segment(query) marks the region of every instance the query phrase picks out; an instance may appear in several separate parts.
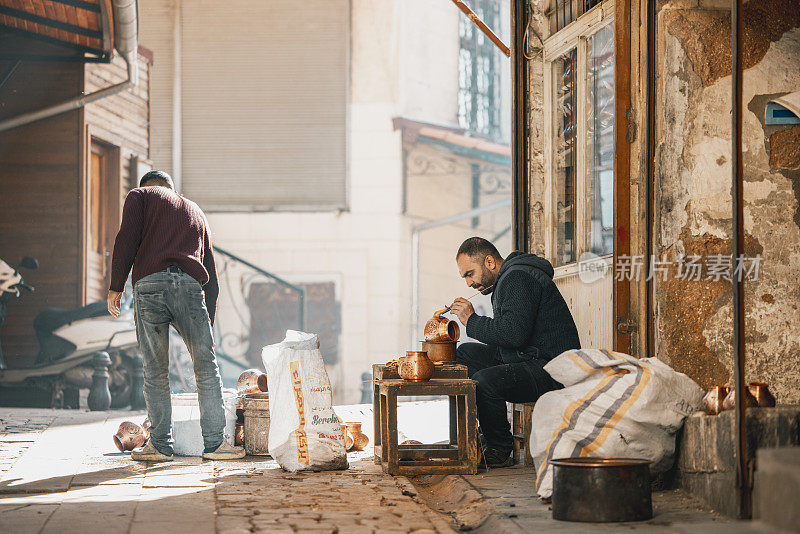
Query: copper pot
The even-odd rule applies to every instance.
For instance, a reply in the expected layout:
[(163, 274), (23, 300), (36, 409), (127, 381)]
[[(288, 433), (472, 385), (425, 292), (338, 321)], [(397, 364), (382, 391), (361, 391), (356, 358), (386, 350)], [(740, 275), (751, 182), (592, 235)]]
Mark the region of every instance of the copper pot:
[(776, 400), (769, 390), (767, 384), (762, 382), (751, 382), (748, 387), (749, 392), (754, 396), (759, 407), (774, 407), (776, 404)]
[(361, 451), (366, 447), (369, 442), (369, 438), (361, 432), (362, 422), (347, 422), (345, 425), (349, 434), (352, 438), (352, 442), (351, 450)]
[(345, 442), (345, 451), (349, 451), (352, 449), (354, 442), (353, 438), (349, 434), (347, 425), (345, 423), (341, 423), (341, 426)]
[(704, 412), (710, 415), (718, 415), (723, 409), (723, 403), (731, 388), (724, 386), (714, 386), (707, 392), (702, 401), (701, 408)]
[(256, 369), (248, 369), (241, 373), (237, 383), (237, 390), (240, 396), (253, 393), (267, 392), (268, 391), (266, 374)]
[(456, 342), (454, 341), (437, 342), (427, 341), (422, 341), (422, 350), (426, 352), (429, 359), (434, 362), (454, 362), (456, 357)]
[(434, 313), (433, 318), (427, 322), (424, 331), (424, 335), (425, 341), (434, 342), (448, 342), (457, 341), (460, 336), (460, 328), (457, 322), (441, 317), (441, 314), (446, 312), (450, 309), (446, 307)]
[(401, 378), (410, 381), (426, 381), (430, 379), (434, 372), (434, 364), (428, 357), (426, 351), (407, 351), (405, 356), (399, 359), (398, 371)]
[(152, 427), (151, 423), (148, 417), (143, 421), (142, 426), (146, 439), (149, 439), (150, 435), (149, 429)]
[(245, 431), (243, 422), (236, 422), (235, 426), (234, 445), (239, 446), (243, 446), (245, 439)]
[(147, 439), (144, 429), (138, 425), (130, 421), (126, 421), (121, 423), (116, 434), (112, 437), (117, 448), (122, 452), (131, 450), (143, 446)]
[[(736, 401), (735, 400), (735, 389), (731, 387), (728, 394), (725, 398), (723, 402), (723, 410), (730, 410), (735, 408)], [(752, 394), (748, 388), (744, 388), (745, 398), (745, 403), (746, 407), (757, 407), (758, 403), (756, 399)]]

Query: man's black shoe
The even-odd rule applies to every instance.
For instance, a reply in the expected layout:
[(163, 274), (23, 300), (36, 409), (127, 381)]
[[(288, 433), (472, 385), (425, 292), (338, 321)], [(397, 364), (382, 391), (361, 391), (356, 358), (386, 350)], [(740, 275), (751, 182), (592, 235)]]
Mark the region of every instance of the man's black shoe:
[(490, 447), (486, 447), (479, 456), (478, 466), (479, 470), (489, 468), (499, 468), (513, 466), (515, 463), (510, 451), (506, 452)]

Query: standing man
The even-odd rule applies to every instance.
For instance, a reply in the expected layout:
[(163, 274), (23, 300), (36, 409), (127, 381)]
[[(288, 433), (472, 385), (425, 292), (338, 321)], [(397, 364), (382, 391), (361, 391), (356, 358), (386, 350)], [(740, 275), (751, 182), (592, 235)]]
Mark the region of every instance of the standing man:
[(220, 378), (213, 345), (212, 326), (218, 292), (218, 285), (209, 229), (205, 216), (197, 205), (177, 194), (170, 176), (162, 171), (150, 171), (143, 176), (137, 188), (130, 191), (125, 202), (120, 230), (116, 238), (112, 260), (112, 275), (108, 299), (108, 310), (114, 317), (119, 316), (121, 294), (132, 266), (135, 321), (139, 346), (143, 357), (144, 379), (144, 395), (151, 424), (150, 438), (144, 446), (132, 451), (131, 458), (142, 461), (169, 461), (173, 459), (173, 444), (171, 432), (171, 404), (169, 382), (169, 325), (174, 326), (184, 339), (193, 360), (198, 393), (204, 449), (203, 458), (221, 460), (245, 457), (243, 448), (233, 446), (223, 439), (225, 421)]
[(464, 241), (457, 252), (456, 259), (460, 275), (468, 285), (484, 294), (492, 294), (493, 318), (477, 315), (468, 299), (458, 298), (451, 304), (451, 310), (466, 327), (467, 335), (483, 343), (462, 343), (457, 350), (456, 361), (467, 366), (469, 377), (477, 381), (477, 413), (484, 440), (483, 461), (487, 467), (503, 467), (512, 465), (513, 440), (507, 416), (506, 402), (523, 403), (536, 401), (542, 394), (563, 387), (542, 368), (548, 361), (565, 351), (580, 348), (579, 336), (569, 308), (552, 279), (554, 274), (553, 266), (543, 257), (515, 251), (504, 260), (491, 242), (479, 237), (473, 237)]

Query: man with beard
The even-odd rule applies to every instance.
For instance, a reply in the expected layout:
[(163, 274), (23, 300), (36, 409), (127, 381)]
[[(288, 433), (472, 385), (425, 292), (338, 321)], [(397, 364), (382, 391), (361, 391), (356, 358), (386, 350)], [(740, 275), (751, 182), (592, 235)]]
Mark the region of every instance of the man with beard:
[(506, 402), (518, 403), (535, 402), (542, 394), (563, 387), (542, 368), (548, 361), (565, 351), (580, 348), (578, 332), (567, 304), (553, 281), (554, 270), (550, 262), (540, 256), (514, 251), (504, 260), (491, 242), (479, 237), (473, 237), (464, 241), (457, 252), (456, 259), (460, 275), (468, 285), (484, 294), (491, 294), (493, 317), (478, 316), (469, 300), (457, 298), (449, 308), (466, 327), (466, 335), (482, 343), (463, 343), (457, 348), (456, 362), (467, 366), (469, 377), (477, 381), (477, 412), (483, 437), (482, 464), (488, 467), (503, 467), (512, 465), (513, 440), (507, 415)]

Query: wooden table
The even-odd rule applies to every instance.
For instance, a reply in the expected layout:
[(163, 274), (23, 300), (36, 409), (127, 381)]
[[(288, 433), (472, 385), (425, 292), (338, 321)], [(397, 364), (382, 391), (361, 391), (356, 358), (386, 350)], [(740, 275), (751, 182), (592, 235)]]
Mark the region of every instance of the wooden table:
[[(375, 445), (375, 463), (380, 464), (385, 472), (396, 475), (443, 474), (473, 474), (477, 472), (476, 397), (476, 382), (466, 377), (466, 367), (454, 363), (438, 366), (433, 379), (422, 382), (412, 382), (400, 379), (394, 370), (381, 365), (373, 366)], [(397, 398), (403, 396), (445, 396), (450, 397), (450, 438), (447, 444), (431, 444), (402, 445), (398, 443), (397, 416)]]

